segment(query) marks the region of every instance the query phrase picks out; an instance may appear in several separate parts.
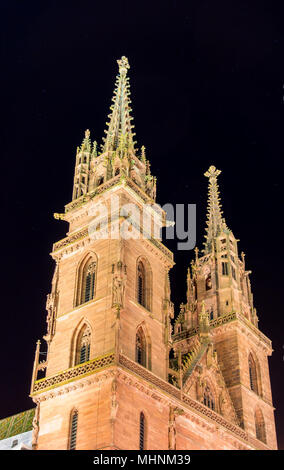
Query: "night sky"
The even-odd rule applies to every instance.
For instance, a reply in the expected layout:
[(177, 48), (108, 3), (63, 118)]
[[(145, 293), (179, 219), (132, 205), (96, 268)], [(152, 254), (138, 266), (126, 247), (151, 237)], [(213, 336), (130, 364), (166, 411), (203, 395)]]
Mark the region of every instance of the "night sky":
[[(50, 292), (54, 263), (49, 255), (53, 243), (66, 235), (67, 223), (53, 219), (53, 212), (63, 212), (65, 204), (71, 201), (76, 147), (80, 145), (86, 128), (91, 129), (91, 138), (101, 141), (113, 92), (118, 58), (125, 54), (129, 60), (132, 103), (138, 146), (145, 145), (153, 174), (158, 177), (157, 198), (158, 203), (197, 203), (197, 244), (202, 247), (206, 215), (207, 181), (203, 174), (211, 164), (222, 170), (219, 180), (225, 219), (246, 255), (247, 268), (252, 270), (252, 286), (261, 330), (272, 340), (274, 350), (270, 365), (279, 447), (284, 449), (284, 350), (282, 293), (283, 289), (283, 205), (282, 191), (283, 171), (284, 53), (283, 2), (259, 1), (162, 1), (103, 2), (27, 1), (1, 0), (1, 190), (2, 211), (1, 249), (1, 386), (0, 419), (33, 406), (29, 393), (36, 340), (46, 333), (46, 295)], [(176, 251), (176, 240), (165, 244), (174, 251), (176, 265), (171, 272), (172, 296), (177, 311), (186, 294), (186, 271), (194, 252)]]

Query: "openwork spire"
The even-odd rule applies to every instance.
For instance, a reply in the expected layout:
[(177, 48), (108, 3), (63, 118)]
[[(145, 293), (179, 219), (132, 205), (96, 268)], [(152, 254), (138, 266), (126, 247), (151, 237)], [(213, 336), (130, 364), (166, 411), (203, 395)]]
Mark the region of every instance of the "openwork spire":
[(207, 222), (206, 234), (205, 239), (205, 251), (206, 253), (210, 251), (212, 246), (213, 239), (220, 234), (222, 230), (227, 229), (225, 221), (222, 217), (223, 213), (221, 209), (221, 205), (219, 195), (219, 189), (217, 179), (221, 172), (220, 170), (217, 170), (215, 166), (210, 166), (209, 170), (203, 175), (209, 178), (208, 197)]
[(123, 56), (119, 61), (118, 59), (119, 73), (116, 78), (116, 81), (114, 95), (112, 99), (113, 103), (110, 108), (111, 114), (108, 116), (109, 120), (107, 123), (106, 137), (104, 139), (103, 152), (116, 150), (119, 147), (123, 147), (134, 153), (136, 152), (134, 148), (135, 144), (134, 140), (135, 133), (131, 130), (135, 127), (131, 124), (132, 118), (130, 114), (131, 110), (130, 103), (131, 103), (130, 96), (129, 78), (127, 76), (127, 70), (130, 68), (127, 57)]

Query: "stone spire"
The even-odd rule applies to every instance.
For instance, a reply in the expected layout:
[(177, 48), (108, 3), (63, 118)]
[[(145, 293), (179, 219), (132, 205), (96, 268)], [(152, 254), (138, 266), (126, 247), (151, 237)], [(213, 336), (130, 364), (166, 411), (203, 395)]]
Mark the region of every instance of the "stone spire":
[(107, 122), (107, 130), (105, 130), (106, 136), (103, 140), (103, 152), (110, 151), (115, 151), (120, 146), (126, 147), (131, 153), (135, 154), (134, 146), (135, 146), (133, 129), (134, 127), (131, 123), (132, 119), (131, 115), (129, 78), (127, 76), (127, 70), (130, 68), (127, 57), (123, 56), (119, 61), (118, 59), (119, 73), (116, 78), (114, 94), (112, 99), (113, 103), (110, 108), (111, 112), (108, 117), (110, 122)]
[(87, 128), (82, 144), (77, 149), (75, 170), (72, 201), (82, 198), (81, 202), (83, 202), (83, 198), (88, 194), (94, 195), (97, 187), (103, 185), (109, 180), (114, 178), (119, 179), (123, 176), (132, 180), (136, 186), (143, 190), (154, 202), (156, 198), (156, 179), (151, 173), (149, 160), (147, 160), (144, 146), (136, 153), (133, 128), (131, 115), (129, 81), (127, 74), (129, 67), (128, 59), (124, 56), (118, 61), (119, 71), (116, 80), (115, 90), (112, 100), (111, 112), (108, 117), (107, 128), (105, 131), (106, 136), (102, 140), (103, 142), (98, 151), (97, 141), (92, 142), (90, 136), (90, 132)]
[(205, 247), (204, 252), (207, 253), (211, 251), (213, 239), (218, 236), (223, 230), (227, 228), (225, 221), (222, 217), (223, 213), (221, 209), (221, 204), (219, 194), (219, 189), (217, 179), (221, 172), (220, 170), (217, 170), (215, 166), (211, 166), (204, 174), (209, 180), (208, 193), (207, 224), (205, 240)]

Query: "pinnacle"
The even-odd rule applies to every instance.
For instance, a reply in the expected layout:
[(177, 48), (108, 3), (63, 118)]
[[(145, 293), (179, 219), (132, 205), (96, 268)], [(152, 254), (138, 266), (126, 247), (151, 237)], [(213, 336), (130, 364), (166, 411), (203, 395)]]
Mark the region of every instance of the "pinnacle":
[(219, 170), (212, 164), (207, 171), (203, 174), (209, 179), (208, 190), (208, 203), (206, 219), (207, 218), (206, 224), (207, 224), (206, 230), (207, 236), (206, 234), (205, 252), (209, 250), (213, 240), (222, 230), (227, 228), (223, 214), (220, 197), (220, 194), (218, 186), (217, 177), (221, 174), (221, 170)]
[(124, 55), (117, 61), (119, 68), (119, 75), (116, 77), (115, 88), (112, 99), (113, 104), (109, 107), (111, 112), (108, 116), (109, 121), (106, 123), (107, 129), (105, 130), (106, 136), (103, 147), (103, 151), (115, 151), (122, 135), (126, 137), (125, 141), (128, 149), (131, 153), (135, 154), (135, 143), (133, 139), (135, 133), (131, 130), (135, 128), (131, 123), (133, 118), (130, 114), (131, 110), (130, 103), (131, 103), (129, 85), (129, 80), (126, 76), (128, 69), (130, 68), (128, 60)]

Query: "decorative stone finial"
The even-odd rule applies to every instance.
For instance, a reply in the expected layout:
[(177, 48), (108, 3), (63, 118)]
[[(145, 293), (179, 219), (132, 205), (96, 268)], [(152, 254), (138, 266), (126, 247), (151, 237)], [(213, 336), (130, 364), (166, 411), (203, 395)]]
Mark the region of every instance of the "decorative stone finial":
[(211, 165), (208, 170), (208, 171), (204, 173), (204, 176), (208, 177), (210, 180), (210, 178), (219, 176), (221, 172), (221, 170), (217, 170), (215, 166)]
[(127, 57), (123, 56), (122, 55), (121, 59), (117, 60), (118, 66), (119, 66), (119, 70), (120, 74), (123, 73), (125, 73), (126, 74), (128, 69), (130, 68), (129, 63)]
[(87, 129), (85, 131), (85, 137), (87, 140), (90, 136), (90, 131), (91, 130)]

